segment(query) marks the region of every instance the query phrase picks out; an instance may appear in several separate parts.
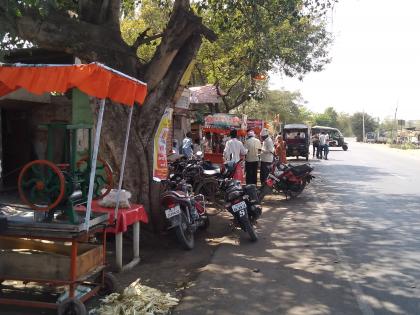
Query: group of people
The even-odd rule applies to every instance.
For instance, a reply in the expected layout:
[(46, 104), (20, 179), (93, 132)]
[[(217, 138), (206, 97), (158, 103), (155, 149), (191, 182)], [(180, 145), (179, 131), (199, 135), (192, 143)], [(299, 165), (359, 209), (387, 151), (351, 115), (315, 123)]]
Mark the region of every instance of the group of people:
[(257, 138), (253, 130), (248, 130), (246, 139), (243, 144), (237, 137), (237, 130), (231, 130), (230, 135), (230, 140), (227, 141), (223, 154), (225, 162), (238, 162), (242, 156), (245, 156), (245, 162), (246, 184), (257, 184), (258, 165), (260, 164), (260, 178), (261, 184), (264, 184), (270, 172), (270, 166), (273, 162), (274, 156), (278, 156), (282, 163), (286, 163), (286, 145), (281, 135), (276, 137), (275, 144), (269, 134), (268, 130), (264, 128), (261, 132), (260, 135), (261, 140)]
[(313, 150), (313, 157), (315, 157), (315, 154), (318, 159), (323, 159), (328, 160), (329, 146), (329, 135), (325, 132), (324, 131), (320, 133), (322, 134), (314, 134), (312, 138)]

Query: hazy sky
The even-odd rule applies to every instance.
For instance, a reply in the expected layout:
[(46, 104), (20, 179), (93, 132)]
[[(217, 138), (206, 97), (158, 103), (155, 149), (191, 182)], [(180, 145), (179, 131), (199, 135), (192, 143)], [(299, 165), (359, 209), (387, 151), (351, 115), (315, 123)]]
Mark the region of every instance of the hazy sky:
[(329, 26), (334, 35), (334, 43), (330, 50), (331, 62), (323, 72), (307, 74), (302, 81), (282, 77), (278, 74), (272, 74), (270, 78), (270, 88), (284, 88), (288, 90), (299, 90), (307, 102), (307, 106), (314, 111), (320, 112), (329, 106), (333, 106), (339, 111), (351, 113), (364, 110), (370, 115), (383, 118), (387, 116), (393, 116), (398, 103), (398, 109), (397, 116), (401, 119), (420, 119), (420, 88), (420, 0), (340, 0), (330, 15)]

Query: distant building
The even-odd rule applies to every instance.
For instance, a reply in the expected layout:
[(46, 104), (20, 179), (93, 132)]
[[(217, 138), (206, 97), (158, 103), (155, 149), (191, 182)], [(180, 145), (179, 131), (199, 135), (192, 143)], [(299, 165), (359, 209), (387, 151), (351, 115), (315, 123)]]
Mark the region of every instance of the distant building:
[(414, 126), (415, 130), (420, 130), (420, 120), (407, 120), (405, 124), (405, 128), (413, 128)]

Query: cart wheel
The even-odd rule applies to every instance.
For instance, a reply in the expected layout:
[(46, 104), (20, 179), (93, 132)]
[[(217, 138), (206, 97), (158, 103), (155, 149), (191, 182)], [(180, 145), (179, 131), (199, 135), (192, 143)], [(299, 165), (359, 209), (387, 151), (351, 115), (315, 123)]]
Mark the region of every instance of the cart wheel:
[(87, 311), (85, 306), (80, 300), (73, 298), (68, 298), (59, 304), (57, 312), (58, 315), (86, 315)]
[[(96, 173), (94, 181), (93, 198), (98, 199), (105, 197), (111, 190), (113, 185), (113, 174), (112, 170), (110, 166), (106, 161), (99, 157), (97, 158)], [(82, 191), (87, 195), (89, 185), (90, 175), (90, 163), (88, 163), (88, 157), (84, 157), (77, 162), (77, 170), (81, 173), (84, 180), (82, 184)], [(104, 193), (102, 193), (102, 189), (106, 189)]]
[(34, 160), (24, 166), (19, 175), (18, 182), (18, 188), (20, 197), (23, 202), (34, 210), (43, 211), (48, 211), (56, 207), (63, 199), (65, 192), (65, 179), (60, 169), (56, 165), (49, 161), (45, 160)]
[[(108, 295), (112, 293), (121, 293), (121, 288), (119, 282), (115, 276), (111, 273), (108, 272), (104, 274), (103, 286), (102, 284), (100, 291), (99, 289), (98, 295), (103, 296)], [(101, 275), (97, 280), (98, 283), (101, 283)]]

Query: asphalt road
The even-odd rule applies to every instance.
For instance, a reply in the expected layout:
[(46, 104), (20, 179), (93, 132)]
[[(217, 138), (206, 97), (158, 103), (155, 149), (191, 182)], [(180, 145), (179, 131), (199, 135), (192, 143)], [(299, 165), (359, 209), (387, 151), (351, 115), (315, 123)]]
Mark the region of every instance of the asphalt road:
[(412, 154), (391, 149), (378, 145), (350, 143), (349, 151), (331, 150), (328, 161), (312, 161), (317, 178), (305, 192), (295, 200), (287, 201), (279, 196), (272, 197), (265, 204), (263, 217), (259, 221), (260, 240), (256, 243), (250, 243), (245, 235), (238, 231), (216, 251), (210, 264), (203, 268), (198, 278), (190, 287), (175, 313), (184, 315), (211, 314), (223, 315), (238, 314), (286, 314), (290, 315), (351, 314), (420, 314), (420, 154)]

